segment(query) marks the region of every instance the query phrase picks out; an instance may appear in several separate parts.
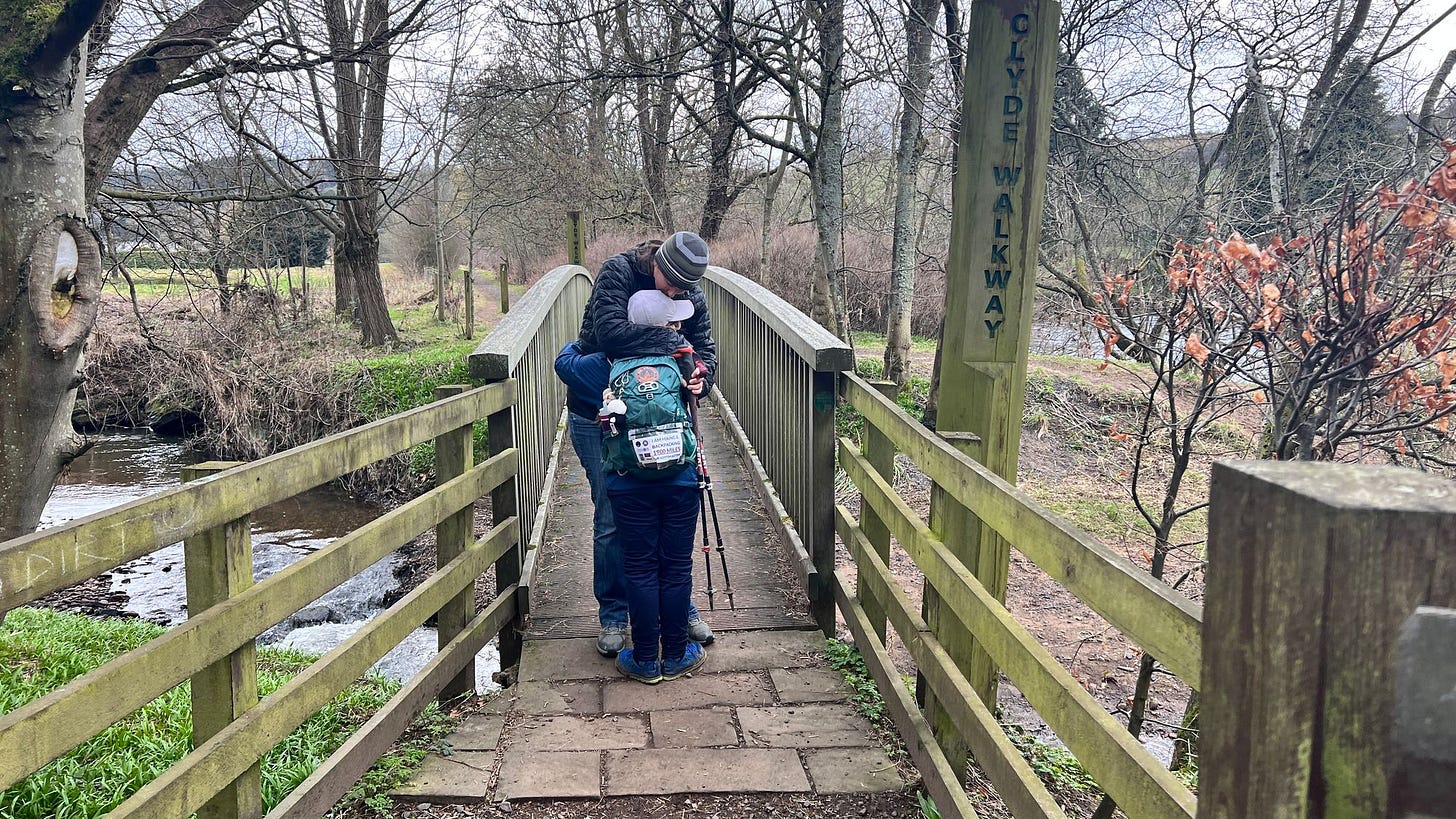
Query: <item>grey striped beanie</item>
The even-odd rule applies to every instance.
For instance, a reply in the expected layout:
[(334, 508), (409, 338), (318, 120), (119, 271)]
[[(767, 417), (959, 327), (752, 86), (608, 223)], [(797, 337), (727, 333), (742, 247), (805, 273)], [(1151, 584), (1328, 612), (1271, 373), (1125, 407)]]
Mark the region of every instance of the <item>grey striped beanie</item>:
[(709, 259), (709, 253), (706, 243), (695, 233), (688, 231), (680, 231), (670, 236), (658, 249), (655, 258), (658, 267), (669, 282), (675, 286), (684, 289), (695, 288), (704, 275)]

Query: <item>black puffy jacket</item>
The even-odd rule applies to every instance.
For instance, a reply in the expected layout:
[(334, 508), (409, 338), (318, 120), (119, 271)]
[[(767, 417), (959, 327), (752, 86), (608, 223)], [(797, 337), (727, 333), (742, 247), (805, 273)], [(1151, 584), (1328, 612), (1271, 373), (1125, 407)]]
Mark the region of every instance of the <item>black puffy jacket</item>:
[[(650, 267), (639, 262), (639, 247), (607, 259), (598, 273), (582, 319), (580, 341), (584, 353), (604, 352), (611, 359), (656, 355), (670, 355), (686, 343), (691, 344), (708, 369), (707, 388), (711, 389), (716, 377), (716, 346), (711, 334), (711, 323), (705, 298), (701, 290), (696, 287), (677, 297), (690, 300), (694, 306), (694, 315), (684, 322), (681, 333), (670, 328), (634, 324), (628, 320), (628, 300), (637, 292), (656, 288)], [(601, 396), (581, 396), (571, 392), (567, 401), (574, 414), (595, 419)]]

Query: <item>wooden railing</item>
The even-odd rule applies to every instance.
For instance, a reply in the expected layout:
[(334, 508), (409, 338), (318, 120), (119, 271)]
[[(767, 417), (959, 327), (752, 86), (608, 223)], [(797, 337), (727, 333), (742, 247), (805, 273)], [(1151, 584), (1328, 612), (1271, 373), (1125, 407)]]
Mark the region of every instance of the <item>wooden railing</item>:
[(834, 428), (838, 374), (854, 367), (851, 348), (772, 292), (724, 268), (710, 267), (703, 286), (709, 307), (720, 366), (717, 388), (726, 402), (722, 408), (736, 434), (744, 436), (750, 468), (772, 483), (765, 493), (771, 519), (789, 548), (796, 553), (795, 565), (806, 585), (815, 620), (826, 634), (834, 634), (834, 601), (828, 580), (834, 567)]
[[(539, 280), (470, 355), (471, 377), (489, 384), (513, 378), (521, 391), (511, 437), (521, 448), (521, 462), (516, 482), (493, 495), (493, 508), (510, 508), (520, 513), (523, 564), (505, 580), (519, 584), (518, 603), (521, 618), (529, 612), (538, 548), (544, 537), (558, 455), (566, 427), (566, 387), (555, 375), (553, 361), (566, 342), (576, 339), (584, 310), (594, 282), (585, 267), (568, 264), (553, 269)], [(519, 653), (519, 634), (502, 638), (502, 668), (515, 664)]]
[[(473, 682), (473, 657), (516, 616), (514, 586), (507, 585), (484, 611), (474, 614), (474, 580), (495, 562), (517, 562), (518, 518), (496, 509), (492, 528), (478, 540), (473, 535), (473, 504), (480, 495), (511, 483), (519, 460), (508, 435), (493, 436), (490, 458), (472, 466), (471, 432), (474, 422), (488, 416), (508, 433), (516, 383), (508, 381), (476, 389), (454, 388), (444, 400), (248, 464), (212, 464), (189, 468), (186, 483), (107, 511), (0, 544), (0, 613), (169, 545), (184, 540), (189, 620), (31, 703), (0, 716), (0, 790), (9, 787), (190, 678), (195, 749), (110, 812), (111, 817), (186, 817), (206, 807), (210, 816), (258, 815), (261, 805), (258, 760), (433, 614), (439, 613), (442, 650), (334, 755), (268, 815), (272, 819), (322, 815), (434, 697)], [(248, 514), (402, 450), (431, 441), (436, 445), (438, 486), (254, 585)], [(427, 580), (278, 690), (258, 702), (253, 647), (256, 636), (433, 526), (438, 528), (440, 566)]]
[(876, 455), (874, 464), (853, 441), (839, 439), (839, 462), (860, 491), (864, 505), (859, 519), (842, 505), (834, 509), (838, 533), (857, 561), (857, 584), (836, 572), (833, 585), (838, 604), (940, 809), (944, 816), (974, 816), (962, 786), (883, 648), (886, 618), (909, 650), (931, 691), (1015, 817), (1060, 817), (1064, 815), (1010, 741), (960, 668), (963, 659), (946, 652), (941, 633), (927, 624), (888, 570), (891, 535), (916, 563), (931, 589), (1012, 681), (1093, 778), (1131, 818), (1193, 817), (1196, 804), (1191, 792), (1131, 736), (1009, 612), (891, 487), (894, 452), (903, 453), (934, 482), (936, 488), (968, 510), (1196, 690), (1200, 683), (1200, 609), (1191, 602), (1042, 507), (1015, 488), (920, 425), (869, 383), (851, 373), (841, 380), (843, 398), (866, 419), (866, 449)]

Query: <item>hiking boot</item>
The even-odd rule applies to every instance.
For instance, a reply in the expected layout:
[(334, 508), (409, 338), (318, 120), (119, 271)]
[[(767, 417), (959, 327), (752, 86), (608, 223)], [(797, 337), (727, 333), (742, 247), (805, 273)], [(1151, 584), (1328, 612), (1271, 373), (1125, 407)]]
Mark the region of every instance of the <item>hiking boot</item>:
[(597, 642), (597, 651), (603, 656), (608, 658), (618, 656), (619, 652), (626, 646), (627, 636), (627, 625), (620, 623), (610, 623), (602, 626)]
[(688, 633), (689, 639), (703, 645), (709, 645), (714, 641), (715, 636), (712, 630), (707, 623), (697, 616), (688, 621)]
[(656, 684), (664, 679), (661, 673), (661, 663), (657, 660), (645, 661), (636, 661), (631, 648), (624, 648), (617, 655), (615, 664), (620, 673), (633, 680), (651, 685)]
[(699, 643), (689, 642), (682, 657), (675, 660), (663, 659), (660, 664), (660, 680), (674, 680), (691, 673), (702, 667), (706, 660), (706, 651)]

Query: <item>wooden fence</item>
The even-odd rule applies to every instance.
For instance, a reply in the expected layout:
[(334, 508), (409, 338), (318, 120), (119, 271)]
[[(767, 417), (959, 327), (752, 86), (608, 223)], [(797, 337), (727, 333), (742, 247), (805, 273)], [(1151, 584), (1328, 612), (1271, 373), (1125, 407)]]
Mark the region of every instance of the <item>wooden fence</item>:
[(1193, 817), (1196, 804), (1191, 792), (1129, 734), (1011, 614), (892, 488), (894, 455), (899, 451), (931, 478), (937, 490), (964, 507), (1196, 690), (1200, 682), (1200, 613), (1198, 607), (1050, 512), (918, 423), (871, 384), (851, 373), (841, 378), (841, 395), (866, 420), (866, 453), (848, 439), (839, 439), (839, 463), (860, 491), (863, 502), (859, 517), (841, 505), (835, 508), (837, 531), (857, 562), (857, 585), (840, 572), (833, 574), (837, 602), (943, 816), (975, 816), (953, 766), (940, 749), (914, 699), (901, 684), (884, 646), (886, 620), (904, 642), (935, 698), (1015, 817), (1058, 817), (1065, 816), (999, 725), (964, 673), (963, 658), (945, 650), (942, 631), (929, 625), (888, 571), (891, 536), (915, 562), (942, 605), (1013, 682), (1094, 779), (1131, 818)]
[[(0, 717), (0, 790), (18, 782), (172, 688), (191, 679), (195, 749), (116, 808), (111, 817), (257, 816), (261, 811), (258, 760), (429, 617), (438, 612), (442, 650), (336, 753), (268, 816), (272, 819), (321, 815), (389, 745), (432, 698), (473, 681), (473, 656), (516, 617), (515, 587), (508, 584), (484, 611), (474, 613), (474, 580), (489, 567), (518, 565), (518, 520), (509, 509), (495, 508), (492, 528), (480, 539), (473, 536), (473, 504), (483, 494), (513, 484), (519, 458), (510, 436), (516, 382), (506, 381), (477, 389), (445, 388), (451, 395), (435, 403), (248, 464), (208, 464), (188, 469), (185, 484), (95, 515), (0, 544), (0, 613), (181, 540), (184, 544), (189, 619), (160, 637)], [(438, 486), (254, 585), (248, 514), (405, 449), (432, 441), (437, 451)], [(278, 690), (258, 702), (252, 644), (259, 634), (430, 528), (437, 527), (440, 566), (427, 580)], [(494, 431), (489, 459), (473, 466), (472, 425), (489, 416)]]

